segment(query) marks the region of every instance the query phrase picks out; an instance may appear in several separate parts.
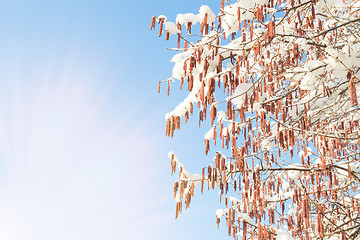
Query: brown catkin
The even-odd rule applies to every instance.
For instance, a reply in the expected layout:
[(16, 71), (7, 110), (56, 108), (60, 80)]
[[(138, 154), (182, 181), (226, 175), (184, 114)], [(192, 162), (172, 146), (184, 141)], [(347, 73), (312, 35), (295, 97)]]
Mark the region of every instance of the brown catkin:
[(178, 184), (177, 180), (174, 184), (174, 200), (176, 198), (176, 194), (178, 190), (179, 186), (179, 182)]
[(151, 20), (151, 25), (150, 30), (156, 29), (155, 28), (156, 18), (154, 15)]
[(159, 37), (161, 37), (163, 30), (164, 18), (161, 18), (160, 21)]
[(238, 7), (237, 10), (238, 25), (238, 29), (241, 30), (241, 18), (240, 11), (240, 7)]
[(179, 50), (180, 46), (181, 35), (179, 32), (178, 35), (177, 47)]
[(170, 90), (170, 81), (168, 81), (167, 95), (168, 96), (169, 96)]

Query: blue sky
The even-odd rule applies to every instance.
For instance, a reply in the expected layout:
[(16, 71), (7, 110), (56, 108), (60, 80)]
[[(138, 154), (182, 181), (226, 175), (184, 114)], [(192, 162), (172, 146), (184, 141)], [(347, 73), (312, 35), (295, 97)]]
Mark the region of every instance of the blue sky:
[(88, 0), (36, 1), (0, 1), (0, 186), (0, 238), (11, 240), (35, 240), (160, 239), (224, 239), (225, 228), (217, 231), (215, 221), (215, 210), (220, 207), (217, 201), (217, 193), (210, 193), (195, 197), (190, 210), (186, 210), (177, 221), (174, 220), (175, 204), (172, 198), (172, 187), (175, 177), (170, 175), (170, 165), (166, 154), (170, 150), (174, 150), (191, 172), (201, 172), (200, 167), (208, 164), (210, 159), (203, 156), (203, 136), (206, 130), (197, 131), (197, 117), (173, 139), (165, 138), (165, 113), (172, 110), (185, 94), (173, 89), (171, 98), (157, 92), (157, 82), (170, 77), (172, 65), (169, 61), (173, 54), (164, 48), (174, 46), (157, 37), (157, 33), (149, 30), (151, 16), (164, 14), (174, 21), (177, 13), (197, 12), (200, 6), (209, 3), (200, 0), (184, 1), (92, 1)]

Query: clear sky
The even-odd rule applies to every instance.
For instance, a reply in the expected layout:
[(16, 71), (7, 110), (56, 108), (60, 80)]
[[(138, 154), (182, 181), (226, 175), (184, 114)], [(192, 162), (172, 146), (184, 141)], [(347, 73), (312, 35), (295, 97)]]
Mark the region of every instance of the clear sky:
[(48, 0), (0, 1), (0, 235), (0, 239), (15, 240), (48, 240), (179, 239), (224, 239), (225, 230), (216, 230), (215, 211), (219, 207), (216, 193), (205, 194), (194, 199), (190, 210), (186, 210), (177, 221), (174, 220), (175, 208), (172, 191), (174, 176), (170, 176), (170, 164), (166, 154), (170, 150), (174, 150), (191, 172), (201, 172), (200, 166), (209, 164), (209, 159), (203, 157), (203, 137), (206, 129), (194, 134), (197, 118), (172, 139), (165, 138), (165, 113), (172, 110), (185, 94), (172, 90), (173, 95), (157, 94), (157, 82), (170, 77), (172, 64), (168, 62), (173, 54), (164, 48), (174, 46), (157, 37), (157, 33), (149, 30), (151, 16), (164, 14), (174, 21), (177, 13), (197, 12), (200, 6), (209, 3), (199, 0), (170, 1), (162, 0), (123, 1), (119, 0)]

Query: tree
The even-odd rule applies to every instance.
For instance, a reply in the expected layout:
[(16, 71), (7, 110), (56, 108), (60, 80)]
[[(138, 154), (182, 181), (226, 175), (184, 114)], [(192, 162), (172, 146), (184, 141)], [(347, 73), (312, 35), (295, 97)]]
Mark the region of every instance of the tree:
[[(174, 185), (174, 195), (176, 202), (176, 217), (181, 213), (182, 205), (189, 206), (195, 188), (220, 189), (220, 199), (226, 208), (216, 210), (216, 220), (225, 219), (229, 236), (242, 239), (360, 239), (360, 145), (360, 114), (358, 100), (360, 89), (360, 0), (251, 0), (227, 1), (222, 0), (217, 16), (208, 6), (201, 6), (198, 14), (178, 14), (175, 24), (162, 15), (152, 18), (151, 29), (160, 24), (159, 37), (165, 32), (165, 38), (175, 35), (178, 41), (172, 61), (174, 65), (171, 78), (159, 83), (159, 91), (162, 84), (167, 84), (169, 93), (170, 86), (176, 80), (180, 80), (180, 90), (186, 83), (189, 94), (172, 112), (167, 113), (166, 135), (172, 137), (175, 130), (180, 128), (181, 117), (186, 122), (198, 106), (199, 123), (209, 122), (212, 126), (205, 136), (205, 155), (214, 147), (214, 163), (203, 168), (201, 175), (189, 174), (174, 153), (170, 153), (172, 173), (179, 169), (179, 178)], [(193, 34), (196, 29), (199, 33)]]

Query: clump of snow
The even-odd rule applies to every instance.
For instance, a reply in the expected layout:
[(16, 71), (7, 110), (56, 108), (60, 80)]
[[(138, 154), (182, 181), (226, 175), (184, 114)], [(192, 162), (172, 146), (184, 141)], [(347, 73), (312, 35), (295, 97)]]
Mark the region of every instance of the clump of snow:
[(185, 114), (190, 108), (190, 101), (189, 101), (186, 99), (178, 105), (174, 110), (164, 115), (166, 120), (174, 116), (181, 116), (185, 115)]
[(243, 233), (244, 235), (243, 230), (239, 230), (241, 231), (237, 232), (237, 234), (239, 237), (243, 237)]
[(217, 120), (218, 122), (222, 121), (226, 119), (226, 113), (223, 111), (218, 111), (217, 114)]
[(299, 87), (300, 89), (305, 90), (310, 90), (314, 89), (314, 85), (317, 81), (318, 80), (314, 77), (307, 75), (302, 79), (300, 86), (299, 84)]
[(229, 209), (217, 209), (216, 212), (216, 217), (219, 218), (223, 217), (223, 216), (229, 212)]
[(287, 181), (283, 179), (282, 181), (282, 185), (281, 185), (283, 189), (287, 189), (290, 188), (290, 183)]
[(279, 230), (276, 230), (276, 240), (296, 240), (290, 235), (291, 234), (281, 229), (277, 229)]
[(186, 77), (183, 69), (184, 64), (184, 60), (180, 62), (176, 62), (173, 68), (172, 73), (173, 77), (177, 79), (185, 78)]
[(229, 200), (235, 203), (240, 203), (243, 201), (239, 199), (234, 197), (228, 197)]
[(199, 16), (202, 21), (207, 13), (207, 22), (208, 24), (212, 24), (215, 20), (216, 16), (215, 15), (212, 11), (210, 7), (206, 5), (202, 5), (199, 10)]
[(159, 19), (164, 19), (164, 21), (167, 21), (167, 17), (164, 15), (160, 15), (156, 18)]
[(265, 140), (261, 141), (261, 150), (267, 152), (265, 151), (269, 151), (273, 148), (277, 146), (273, 141), (268, 139), (263, 139)]
[(353, 162), (349, 163), (345, 162), (340, 162), (335, 165), (339, 167), (334, 169), (336, 169), (337, 177), (339, 177), (341, 179), (347, 179), (348, 177), (348, 168), (349, 166), (351, 171), (355, 171), (357, 170), (359, 166), (358, 163)]
[(186, 52), (181, 52), (174, 55), (170, 61), (171, 62), (172, 62), (176, 63), (186, 59), (188, 57), (194, 52), (190, 51), (184, 51)]
[(238, 216), (243, 219), (248, 223), (253, 224), (253, 220), (248, 214), (244, 213), (238, 213)]
[(230, 6), (227, 7), (231, 7), (237, 9), (237, 7), (241, 7), (242, 9), (246, 9), (251, 10), (256, 7), (256, 4), (261, 4), (265, 2), (264, 0), (248, 1), (250, 0), (241, 0), (236, 3)]
[[(302, 149), (299, 153), (300, 158), (301, 157), (304, 157), (305, 158), (309, 156), (314, 155), (314, 154), (313, 150), (309, 147), (307, 147), (306, 150), (306, 155), (305, 153)], [(308, 115), (310, 115), (309, 112)]]
[(204, 139), (207, 140), (213, 139), (214, 135), (214, 128), (212, 128), (205, 134)]
[(175, 23), (171, 22), (165, 22), (165, 28), (170, 34), (174, 34), (181, 33), (179, 29), (177, 27)]
[(335, 234), (337, 235), (334, 235), (326, 239), (327, 240), (340, 240), (341, 238), (340, 234)]
[(183, 25), (183, 24), (186, 25), (189, 23), (195, 24), (200, 21), (199, 18), (199, 16), (192, 13), (187, 13), (185, 14), (178, 14), (176, 20), (176, 22)]
[(236, 107), (240, 109), (244, 103), (245, 101), (245, 94), (252, 86), (252, 84), (248, 83), (240, 83), (236, 89), (235, 89), (234, 93), (230, 98), (233, 103)]
[(216, 16), (212, 11), (209, 6), (205, 5), (202, 5), (199, 10), (199, 14), (196, 15), (192, 13), (180, 14), (177, 15), (176, 19), (176, 23), (178, 23), (182, 25), (187, 25), (190, 23), (193, 25), (204, 20), (205, 14), (207, 14), (207, 22), (208, 24), (212, 24), (215, 21), (216, 17)]
[(179, 170), (182, 169), (182, 174), (179, 180), (187, 179), (188, 180), (197, 180), (201, 179), (201, 176), (198, 174), (192, 174), (187, 171), (184, 167), (184, 164), (178, 160), (178, 157), (174, 154), (175, 153), (171, 151), (168, 153), (168, 157), (177, 163), (176, 164), (176, 165)]
[(177, 202), (181, 202), (182, 199), (181, 198), (179, 193), (177, 193), (175, 197), (175, 201)]
[(294, 165), (289, 165), (285, 168), (294, 169), (300, 169), (298, 170), (287, 170), (287, 174), (290, 180), (294, 180), (292, 181), (298, 180), (301, 175), (301, 170), (304, 168), (299, 164), (292, 164)]
[(238, 31), (238, 28), (236, 23), (238, 22), (237, 15), (237, 7), (235, 7), (225, 6), (224, 11), (226, 13), (222, 19), (221, 18), (221, 23), (224, 29), (224, 30), (226, 37), (233, 33)]
[(176, 106), (174, 110), (165, 114), (165, 118), (166, 120), (174, 116), (178, 116), (180, 117), (184, 115), (190, 110), (192, 101), (193, 102), (198, 102), (199, 100), (199, 98), (196, 93), (198, 92), (200, 87), (199, 84), (200, 81), (197, 79), (195, 79), (194, 82), (193, 92), (192, 90), (185, 99), (177, 106)]

